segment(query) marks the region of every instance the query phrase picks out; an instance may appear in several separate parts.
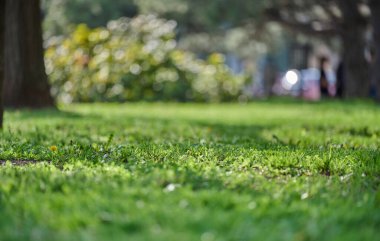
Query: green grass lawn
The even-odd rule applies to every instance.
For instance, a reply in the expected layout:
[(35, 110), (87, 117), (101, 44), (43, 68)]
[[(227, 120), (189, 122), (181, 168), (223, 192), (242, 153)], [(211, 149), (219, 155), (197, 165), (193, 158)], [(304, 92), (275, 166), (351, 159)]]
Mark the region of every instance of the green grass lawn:
[(0, 140), (0, 197), (0, 240), (134, 240), (198, 240), (202, 241), (237, 240), (319, 240), (362, 240), (374, 241), (380, 238), (380, 108), (370, 103), (359, 102), (343, 103), (336, 102), (304, 103), (272, 101), (244, 105), (234, 104), (209, 105), (193, 104), (107, 104), (62, 106), (59, 111), (8, 111), (5, 116), (6, 124)]

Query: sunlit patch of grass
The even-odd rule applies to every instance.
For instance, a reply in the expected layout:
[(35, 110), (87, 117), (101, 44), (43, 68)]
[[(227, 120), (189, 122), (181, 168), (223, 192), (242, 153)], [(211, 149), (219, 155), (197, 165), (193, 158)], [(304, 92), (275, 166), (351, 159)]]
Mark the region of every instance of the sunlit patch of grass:
[(380, 110), (378, 106), (362, 102), (348, 103), (330, 102), (309, 104), (305, 103), (271, 101), (244, 105), (232, 104), (209, 105), (195, 104), (104, 104), (61, 106), (61, 110), (23, 111), (10, 111), (5, 114), (6, 124), (0, 140), (0, 239), (7, 240), (132, 240), (379, 240), (380, 218), (380, 128)]

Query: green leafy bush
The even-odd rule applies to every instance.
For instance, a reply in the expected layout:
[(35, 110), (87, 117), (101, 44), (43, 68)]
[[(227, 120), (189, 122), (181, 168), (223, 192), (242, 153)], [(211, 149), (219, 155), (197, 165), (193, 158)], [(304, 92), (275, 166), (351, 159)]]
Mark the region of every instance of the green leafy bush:
[(228, 101), (236, 99), (242, 94), (246, 79), (244, 76), (238, 76), (231, 73), (224, 63), (224, 56), (216, 53), (211, 55), (205, 60), (198, 59), (191, 53), (176, 48), (175, 31), (176, 23), (151, 16), (139, 16), (131, 19), (125, 18), (109, 22), (107, 28), (90, 29), (84, 24), (78, 25), (75, 31), (67, 37), (54, 37), (47, 41), (47, 48), (45, 56), (47, 72), (51, 81), (53, 95), (60, 101), (69, 102), (111, 101), (162, 100), (191, 101)]

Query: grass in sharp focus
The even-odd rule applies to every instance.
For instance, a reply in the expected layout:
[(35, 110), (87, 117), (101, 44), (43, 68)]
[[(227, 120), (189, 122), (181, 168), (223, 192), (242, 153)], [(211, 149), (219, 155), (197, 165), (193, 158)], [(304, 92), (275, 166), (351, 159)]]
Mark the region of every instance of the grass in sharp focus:
[[(33, 112), (27, 111), (11, 111), (6, 113), (6, 125), (0, 140), (0, 184), (0, 240), (271, 240), (380, 240), (380, 108), (368, 103), (346, 103), (330, 102), (313, 104), (289, 102), (264, 102), (244, 105), (232, 104), (210, 105), (182, 104), (111, 104), (77, 105), (62, 107), (60, 112), (51, 110)], [(38, 161), (26, 166), (27, 160)], [(24, 159), (16, 165), (11, 164)]]

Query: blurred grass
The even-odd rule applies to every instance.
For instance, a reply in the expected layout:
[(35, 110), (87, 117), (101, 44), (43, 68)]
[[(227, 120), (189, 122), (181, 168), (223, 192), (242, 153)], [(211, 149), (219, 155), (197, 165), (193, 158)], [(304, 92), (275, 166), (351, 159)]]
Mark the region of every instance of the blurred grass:
[[(380, 220), (380, 108), (372, 103), (359, 101), (344, 103), (332, 101), (313, 103), (274, 100), (247, 104), (166, 104), (162, 103), (108, 104), (88, 104), (61, 106), (60, 110), (22, 111), (8, 111), (5, 116), (6, 125), (0, 139), (0, 160), (4, 160), (0, 172), (0, 240), (259, 240), (379, 240)], [(13, 160), (38, 160), (30, 165), (11, 165)]]

